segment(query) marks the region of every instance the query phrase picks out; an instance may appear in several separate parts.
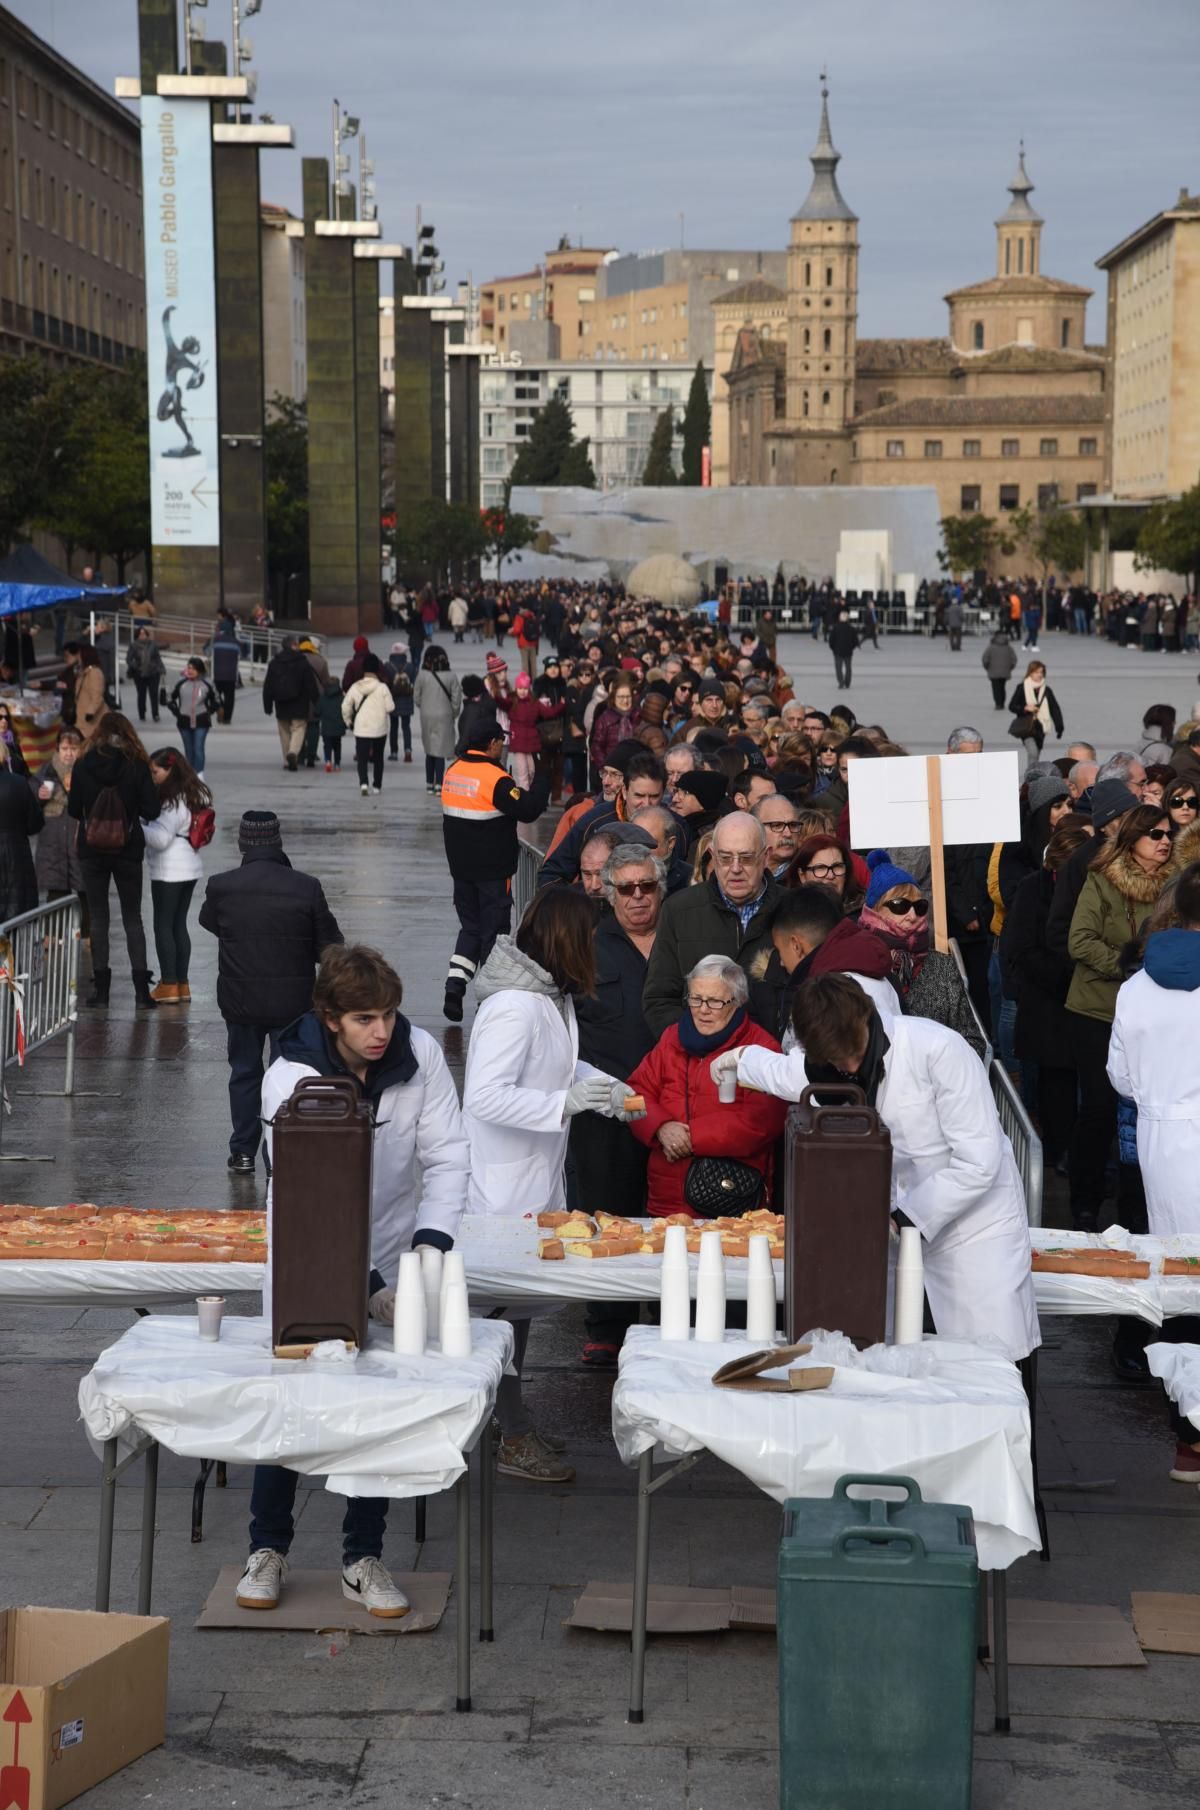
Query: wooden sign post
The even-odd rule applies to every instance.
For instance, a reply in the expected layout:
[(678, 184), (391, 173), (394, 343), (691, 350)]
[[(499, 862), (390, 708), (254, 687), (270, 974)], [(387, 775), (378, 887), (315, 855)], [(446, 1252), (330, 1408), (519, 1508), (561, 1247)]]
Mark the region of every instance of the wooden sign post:
[(926, 756), (931, 891), (933, 912), (934, 948), (942, 953), (949, 953), (949, 935), (945, 879), (943, 805), (941, 781), (941, 756)]

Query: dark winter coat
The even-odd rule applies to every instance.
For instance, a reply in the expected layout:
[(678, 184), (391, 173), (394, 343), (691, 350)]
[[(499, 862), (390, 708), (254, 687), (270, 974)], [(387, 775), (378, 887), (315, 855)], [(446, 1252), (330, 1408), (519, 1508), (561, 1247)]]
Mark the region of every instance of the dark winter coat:
[(39, 803), (44, 819), (38, 838), (35, 857), (35, 870), (39, 887), (48, 892), (83, 891), (83, 879), (78, 850), (79, 825), (67, 812), (69, 793), (51, 758), (29, 782), (35, 798), (44, 782), (55, 788), (50, 799)]
[(609, 912), (599, 920), (595, 933), (596, 993), (575, 998), (580, 1058), (618, 1078), (626, 1078), (652, 1049), (655, 1039), (643, 1016), (642, 999), (648, 962)]
[(43, 808), (31, 791), (28, 780), (5, 768), (0, 770), (0, 924), (35, 908), (38, 903), (38, 886), (29, 838), (41, 830), (43, 823)]
[[(118, 749), (108, 746), (89, 746), (76, 762), (67, 806), (70, 817), (82, 823), (79, 841), (80, 858), (86, 865), (89, 861), (109, 863), (115, 858), (141, 861), (144, 857), (145, 845), (141, 824), (158, 818), (161, 806), (160, 796), (151, 776), (148, 763), (130, 758)], [(115, 787), (125, 812), (128, 828), (126, 843), (121, 851), (99, 851), (91, 854), (87, 847), (87, 819), (101, 792), (111, 786)]]
[(297, 648), (284, 648), (269, 661), (264, 680), (262, 696), (264, 711), (269, 715), (274, 711), (278, 719), (286, 721), (309, 720), (313, 706), (319, 701), (320, 689), (316, 676), (305, 655)]
[[(724, 900), (714, 878), (668, 897), (662, 908), (655, 944), (649, 962), (643, 1001), (644, 1016), (652, 1031), (659, 1035), (681, 1017), (685, 1003), (685, 977), (703, 956), (723, 954), (739, 962), (749, 975), (758, 954), (773, 950), (769, 922), (783, 889), (768, 875), (765, 889), (744, 931), (738, 914)], [(753, 1018), (772, 1034), (778, 1021), (778, 998), (764, 989), (755, 989), (750, 1002)]]
[(230, 624), (218, 628), (211, 641), (210, 652), (213, 681), (219, 683), (235, 683), (238, 676), (240, 657), (240, 647), (236, 627)]
[(199, 915), (200, 925), (218, 938), (218, 1006), (226, 1021), (282, 1029), (311, 1008), (314, 970), (325, 947), (345, 941), (318, 879), (293, 869), (282, 849), (250, 849), (243, 856), (241, 867), (210, 877)]
[(1068, 1054), (1071, 1023), (1064, 1006), (1072, 973), (1072, 962), (1049, 947), (1046, 928), (1059, 879), (1045, 869), (1027, 877), (1018, 887), (1009, 906), (998, 945), (1004, 993), (1018, 1004), (1013, 1048), (1018, 1058), (1056, 1067), (1070, 1066)]
[(835, 621), (828, 632), (828, 647), (835, 656), (844, 657), (852, 655), (861, 644), (858, 633), (852, 622)]

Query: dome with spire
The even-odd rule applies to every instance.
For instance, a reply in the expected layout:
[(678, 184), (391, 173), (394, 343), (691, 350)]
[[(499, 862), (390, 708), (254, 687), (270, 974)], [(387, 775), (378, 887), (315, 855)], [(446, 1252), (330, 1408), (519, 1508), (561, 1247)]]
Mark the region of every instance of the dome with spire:
[(1033, 223), (1042, 224), (1042, 218), (1031, 205), (1028, 198), (1035, 186), (1026, 173), (1023, 139), (1020, 143), (1017, 171), (1007, 188), (1012, 198), (1008, 207), (996, 222), (997, 226), (1009, 224), (1019, 225)]
[(828, 110), (828, 87), (824, 71), (821, 72), (821, 92), (822, 106), (817, 144), (810, 156), (814, 174), (807, 197), (792, 219), (801, 220), (855, 221), (857, 217), (846, 202), (838, 187), (836, 171), (840, 156), (832, 141)]

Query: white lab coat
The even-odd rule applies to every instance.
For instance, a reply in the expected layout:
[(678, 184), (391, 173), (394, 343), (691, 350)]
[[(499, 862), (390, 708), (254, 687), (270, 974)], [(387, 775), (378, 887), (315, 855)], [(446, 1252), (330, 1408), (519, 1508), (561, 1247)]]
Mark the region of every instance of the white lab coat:
[[(377, 1102), (373, 1149), (371, 1262), (391, 1288), (396, 1285), (400, 1255), (410, 1248), (416, 1231), (429, 1228), (455, 1238), (466, 1201), (468, 1155), (457, 1094), (441, 1049), (428, 1032), (412, 1026), (410, 1036), (418, 1071), (409, 1082), (386, 1088)], [(268, 1151), (272, 1148), (270, 1122), (304, 1076), (318, 1074), (317, 1068), (281, 1057), (268, 1068), (262, 1088), (262, 1108)], [(270, 1317), (269, 1265), (263, 1312)], [(268, 1189), (268, 1238), (273, 1207), (273, 1188)]]
[[(893, 1154), (892, 1202), (922, 1233), (926, 1290), (939, 1335), (954, 1338), (997, 1337), (1015, 1362), (1026, 1356), (1041, 1343), (1031, 1271), (1031, 1250), (1023, 1189), (1011, 1147), (1000, 1125), (984, 1067), (970, 1046), (955, 1032), (932, 1021), (889, 1012), (874, 989), (865, 988), (876, 1001), (890, 1045), (875, 1106), (891, 1135)], [(797, 1045), (784, 1056), (750, 1046), (739, 1052), (738, 1080), (795, 1101), (807, 1084), (803, 1052)]]
[(1108, 1077), (1116, 1091), (1137, 1106), (1137, 1143), (1151, 1233), (1160, 1236), (1200, 1232), (1200, 1068), (1195, 1059), (1196, 1040), (1200, 1027), (1200, 991), (1161, 987), (1143, 970), (1125, 982), (1118, 992), (1107, 1066)]
[[(578, 1034), (574, 1008), (569, 996), (561, 1007), (550, 994), (506, 986), (482, 999), (472, 1028), (468, 1049), (463, 1100), (463, 1124), (471, 1159), (467, 1211), (480, 1214), (521, 1215), (565, 1208), (564, 1168), (568, 1131), (563, 1112), (567, 1091), (573, 1082), (603, 1073), (578, 1057)], [(493, 970), (500, 944), (480, 976)]]

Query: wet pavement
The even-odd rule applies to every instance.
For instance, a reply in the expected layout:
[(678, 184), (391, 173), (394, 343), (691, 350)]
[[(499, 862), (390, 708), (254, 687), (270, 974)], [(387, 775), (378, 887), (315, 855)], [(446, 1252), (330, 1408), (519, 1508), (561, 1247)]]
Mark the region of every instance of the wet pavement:
[[(303, 1657), (316, 1643), (303, 1635), (199, 1632), (191, 1626), (220, 1566), (244, 1551), (249, 1473), (235, 1470), (226, 1491), (209, 1490), (204, 1544), (187, 1540), (191, 1466), (163, 1454), (154, 1606), (173, 1617), (169, 1743), (81, 1800), (90, 1810), (122, 1810), (141, 1802), (248, 1810), (343, 1805), (537, 1810), (572, 1799), (586, 1810), (645, 1804), (659, 1810), (766, 1810), (777, 1802), (774, 1642), (752, 1633), (652, 1641), (645, 1727), (626, 1726), (627, 1648), (622, 1638), (560, 1626), (585, 1580), (631, 1575), (634, 1500), (609, 1436), (609, 1381), (578, 1368), (579, 1315), (566, 1313), (535, 1323), (527, 1376), (534, 1418), (570, 1441), (580, 1478), (566, 1491), (502, 1483), (498, 1496), (497, 1645), (476, 1650), (475, 1714), (453, 1715), (453, 1622), (409, 1642), (356, 1640), (335, 1660)], [(235, 1208), (261, 1202), (263, 1182), (230, 1179), (223, 1025), (215, 1008), (215, 943), (194, 926), (193, 1005), (138, 1015), (116, 938), (111, 1009), (81, 1015), (75, 1098), (48, 1097), (62, 1083), (62, 1049), (52, 1046), (7, 1080), (14, 1110), (3, 1126), (3, 1153), (53, 1154), (54, 1162), (0, 1164), (5, 1199)], [(439, 1038), (458, 1077), (469, 1027), (445, 1027), (439, 1005), (454, 929), (437, 804), (426, 794), (418, 731), (413, 765), (387, 764), (382, 797), (361, 800), (353, 772), (286, 774), (256, 687), (240, 692), (233, 724), (210, 736), (208, 774), (216, 796), (218, 834), (203, 856), (209, 874), (237, 862), (236, 823), (243, 808), (276, 809), (292, 863), (319, 876), (347, 937), (376, 944), (405, 976), (405, 1011)], [(1194, 1589), (1200, 1493), (1166, 1480), (1170, 1446), (1158, 1393), (1120, 1386), (1108, 1367), (1108, 1323), (1050, 1320), (1041, 1370), (1039, 1458), (1046, 1483), (1111, 1478), (1114, 1487), (1080, 1494), (1047, 1489), (1053, 1562), (1022, 1561), (1011, 1575), (1015, 1594), (1127, 1606), (1130, 1589)], [(1199, 1660), (1152, 1655), (1145, 1671), (1015, 1671), (1011, 1738), (992, 1735), (987, 1684), (979, 1687), (976, 1810), (1190, 1804), (1200, 1767)], [(110, 1311), (0, 1306), (0, 1397), (5, 1435), (0, 1493), (0, 1601), (91, 1606), (96, 1538), (96, 1465), (76, 1418), (77, 1381), (130, 1316)], [(672, 1583), (772, 1582), (779, 1514), (731, 1473), (707, 1460), (658, 1500), (652, 1575)], [(858, 654), (851, 700), (864, 720), (878, 720), (916, 753), (934, 748), (955, 723), (976, 721), (994, 747), (1010, 747), (978, 662), (983, 644), (967, 642), (960, 657), (940, 643), (890, 643)], [(1112, 749), (1135, 732), (1144, 705), (1168, 698), (1185, 714), (1195, 688), (1192, 659), (1144, 656), (1051, 636), (1041, 646), (1069, 728)], [(318, 1487), (301, 1489), (296, 1562), (327, 1565), (336, 1553), (337, 1502)], [(113, 1607), (132, 1608), (137, 1585), (137, 1488), (120, 1489)], [(826, 650), (796, 637), (785, 648), (801, 697), (826, 707), (836, 699)], [(432, 1501), (423, 1567), (453, 1568), (449, 1501)], [(395, 1509), (386, 1556), (400, 1569), (414, 1562), (410, 1509)], [(480, 670), (483, 650), (452, 649), (455, 671)], [(151, 747), (173, 740), (166, 725), (146, 731)]]

